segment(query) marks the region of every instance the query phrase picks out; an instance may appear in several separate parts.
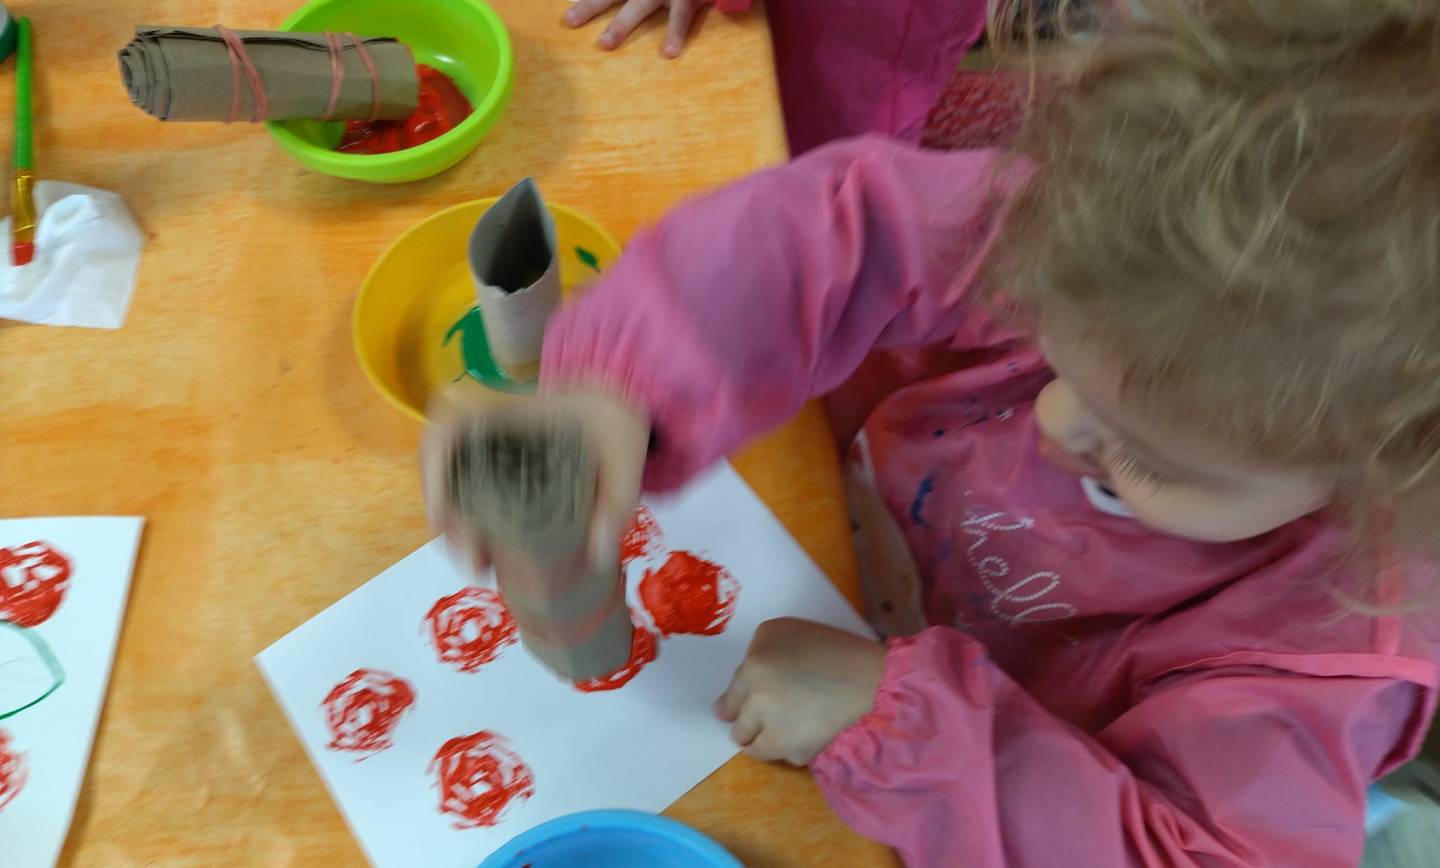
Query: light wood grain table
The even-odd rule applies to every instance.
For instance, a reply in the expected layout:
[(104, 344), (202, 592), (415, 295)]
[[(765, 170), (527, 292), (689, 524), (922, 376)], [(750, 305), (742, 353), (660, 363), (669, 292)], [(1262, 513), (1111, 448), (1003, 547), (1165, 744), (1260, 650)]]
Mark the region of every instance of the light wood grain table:
[[(585, 209), (622, 238), (687, 195), (783, 159), (784, 146), (763, 15), (733, 21), (712, 14), (681, 61), (663, 61), (655, 22), (617, 55), (593, 51), (594, 29), (574, 33), (559, 26), (564, 0), (490, 0), (511, 28), (519, 75), (510, 111), (473, 156), (441, 177), (393, 189), (346, 182), (302, 171), (260, 129), (242, 125), (162, 125), (128, 105), (113, 58), (137, 23), (274, 27), (292, 10), (284, 0), (38, 0), (11, 4), (33, 17), (36, 35), (38, 175), (116, 190), (127, 198), (149, 237), (134, 303), (124, 328), (107, 332), (0, 324), (0, 515), (139, 514), (149, 519), (104, 715), (63, 864), (88, 866), (355, 865), (362, 856), (250, 657), (428, 539), (414, 466), (418, 426), (388, 406), (365, 380), (350, 350), (349, 309), (368, 265), (396, 234), (442, 207), (502, 191), (524, 174), (537, 177), (549, 199)], [(807, 774), (757, 763), (739, 757), (676, 804), (670, 814), (718, 838), (750, 866), (891, 866), (888, 853), (854, 836), (830, 812)], [(829, 575), (854, 599), (856, 586), (835, 462), (823, 416), (812, 406), (795, 422), (737, 459), (740, 470)], [(0, 78), (0, 117), (10, 117), (11, 67)]]

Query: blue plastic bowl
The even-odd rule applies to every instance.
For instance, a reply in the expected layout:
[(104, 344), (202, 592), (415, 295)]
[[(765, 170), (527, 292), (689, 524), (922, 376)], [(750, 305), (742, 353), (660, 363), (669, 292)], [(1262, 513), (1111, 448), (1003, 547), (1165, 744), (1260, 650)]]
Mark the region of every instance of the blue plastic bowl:
[(662, 816), (637, 811), (601, 810), (566, 815), (539, 825), (515, 838), (484, 861), (478, 868), (644, 868), (743, 868), (742, 864), (712, 840), (691, 828)]

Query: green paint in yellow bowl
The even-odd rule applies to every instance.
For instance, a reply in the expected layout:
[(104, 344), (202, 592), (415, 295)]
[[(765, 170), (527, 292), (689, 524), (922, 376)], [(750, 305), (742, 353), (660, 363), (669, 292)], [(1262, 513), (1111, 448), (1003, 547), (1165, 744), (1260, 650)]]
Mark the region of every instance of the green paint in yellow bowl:
[[(392, 405), (421, 422), (433, 396), (457, 384), (467, 384), (477, 398), (504, 400), (506, 396), (533, 391), (533, 385), (496, 382), (496, 366), (489, 356), (467, 257), (469, 236), (478, 220), (498, 199), (487, 198), (454, 206), (431, 216), (406, 231), (376, 261), (356, 298), (352, 322), (354, 347), (365, 376)], [(563, 291), (568, 298), (620, 258), (620, 245), (593, 219), (562, 205), (546, 203), (555, 223)]]
[(282, 30), (306, 32), (351, 32), (364, 36), (391, 36), (410, 46), (417, 62), (433, 67), (451, 78), (470, 102), (474, 111), (452, 130), (422, 145), (386, 154), (347, 154), (334, 151), (343, 133), (343, 122), (300, 120), (268, 123), (268, 128), (281, 147), (308, 168), (337, 177), (380, 183), (402, 183), (429, 177), (449, 169), (470, 153), (499, 119), (508, 104), (514, 81), (514, 59), (506, 27), (495, 12), (481, 0), (312, 0), (281, 25)]

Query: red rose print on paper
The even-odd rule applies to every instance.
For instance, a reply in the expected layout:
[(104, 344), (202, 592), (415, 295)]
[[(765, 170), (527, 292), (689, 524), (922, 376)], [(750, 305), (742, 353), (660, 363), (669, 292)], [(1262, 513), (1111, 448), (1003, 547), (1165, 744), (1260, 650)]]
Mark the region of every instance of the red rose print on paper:
[(33, 541), (13, 548), (0, 548), (0, 619), (7, 620), (21, 627), (34, 627), (44, 622), (53, 615), (61, 603), (69, 584), (71, 564), (68, 558), (45, 542)]
[(438, 600), (425, 617), (430, 636), (441, 662), (453, 666), (462, 672), (473, 672), (496, 658), (503, 649), (517, 641), (517, 628), (514, 620), (497, 592), (476, 587), (466, 587), (458, 592)]
[(398, 724), (401, 716), (415, 701), (415, 692), (408, 682), (389, 673), (377, 670), (359, 669), (335, 686), (321, 705), (331, 737), (328, 747), (333, 750), (354, 752), (369, 755), (391, 747), (391, 735)]
[(658, 658), (658, 642), (654, 634), (644, 628), (636, 626), (633, 633), (630, 655), (626, 663), (619, 669), (607, 675), (575, 682), (574, 686), (578, 691), (590, 693), (615, 690), (627, 684), (647, 665)]
[(11, 747), (9, 733), (0, 729), (0, 811), (4, 810), (9, 803), (18, 795), (26, 780), (26, 769), (23, 755)]
[(639, 586), (639, 596), (661, 634), (666, 637), (677, 634), (700, 635), (717, 635), (724, 631), (733, 615), (740, 588), (738, 581), (723, 567), (684, 551), (674, 551), (660, 568), (646, 572)]
[(439, 812), (451, 815), (455, 827), (461, 829), (495, 826), (512, 802), (529, 799), (535, 792), (533, 773), (502, 737), (486, 730), (455, 738), (446, 742), (435, 755), (430, 766), (440, 792)]
[(641, 506), (636, 512), (631, 524), (622, 536), (620, 544), (620, 558), (622, 565), (658, 553), (663, 541), (663, 537), (654, 516), (647, 507)]

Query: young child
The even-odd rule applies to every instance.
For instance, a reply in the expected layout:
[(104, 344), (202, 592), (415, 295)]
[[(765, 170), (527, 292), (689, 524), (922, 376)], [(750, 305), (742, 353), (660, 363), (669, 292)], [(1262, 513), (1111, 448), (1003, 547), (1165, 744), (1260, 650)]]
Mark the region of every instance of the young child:
[[(667, 490), (791, 415), (809, 398), (828, 394), (848, 450), (849, 492), (872, 617), (892, 635), (884, 646), (791, 619), (763, 625), (717, 710), (752, 756), (809, 765), (834, 809), (860, 833), (895, 846), (909, 865), (1356, 866), (1361, 854), (1367, 786), (1416, 752), (1434, 708), (1437, 674), (1434, 622), (1427, 611), (1440, 499), (1440, 11), (1422, 0), (1139, 0), (1136, 18), (1109, 22), (1046, 74), (1046, 101), (1013, 152), (926, 152), (875, 138), (834, 145), (683, 207), (634, 240), (621, 263), (552, 325), (546, 337), (542, 398), (586, 427), (604, 467), (594, 539), (610, 551), (642, 487)], [(430, 504), (443, 528), (450, 507)]]

